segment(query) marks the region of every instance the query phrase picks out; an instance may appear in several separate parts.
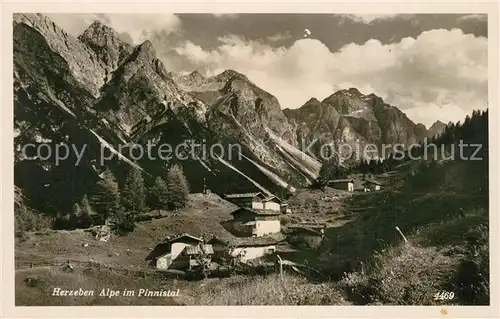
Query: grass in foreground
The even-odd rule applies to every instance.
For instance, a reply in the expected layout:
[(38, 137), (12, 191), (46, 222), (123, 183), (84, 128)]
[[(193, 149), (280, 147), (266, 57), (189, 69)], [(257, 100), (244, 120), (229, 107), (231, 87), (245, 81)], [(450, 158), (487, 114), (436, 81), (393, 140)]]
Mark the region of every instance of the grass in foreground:
[(197, 305), (225, 305), (229, 306), (234, 305), (348, 305), (349, 303), (345, 298), (340, 288), (333, 283), (326, 283), (316, 284), (308, 282), (305, 278), (296, 276), (285, 272), (282, 281), (279, 274), (273, 274), (266, 276), (253, 276), (251, 277), (239, 276), (221, 279), (213, 279), (205, 280), (202, 284), (197, 295), (192, 298), (189, 302)]

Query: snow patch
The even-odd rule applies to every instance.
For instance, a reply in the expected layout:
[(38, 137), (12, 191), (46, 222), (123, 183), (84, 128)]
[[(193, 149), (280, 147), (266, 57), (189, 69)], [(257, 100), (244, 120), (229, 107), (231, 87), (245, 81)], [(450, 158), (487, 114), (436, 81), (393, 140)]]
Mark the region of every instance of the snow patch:
[(134, 167), (139, 169), (142, 171), (144, 171), (140, 166), (136, 164), (119, 152), (111, 145), (94, 131), (90, 129), (90, 132), (96, 136), (101, 144), (102, 145), (110, 150), (113, 154), (117, 155), (119, 159), (123, 160)]
[(76, 117), (76, 116), (69, 108), (65, 106), (63, 102), (61, 101), (56, 97), (49, 91), (48, 94), (51, 99), (55, 102), (57, 103), (54, 103), (66, 112), (73, 116), (75, 119)]
[(249, 158), (239, 152), (238, 151), (239, 155), (240, 155), (254, 165), (260, 170), (267, 176), (282, 187), (285, 188), (289, 188), (290, 186), (287, 182), (283, 181), (280, 177), (267, 169)]
[(356, 114), (361, 113), (365, 111), (366, 110), (362, 109), (360, 110), (354, 111), (349, 114)]
[(314, 175), (314, 173), (310, 171), (302, 172), (303, 169), (298, 161), (293, 158), (293, 157), (280, 147), (280, 146), (276, 145), (276, 147), (281, 154), (289, 160), (288, 164), (296, 171), (305, 179), (307, 183), (311, 184), (311, 180), (312, 176), (314, 179), (317, 178), (317, 175)]
[(51, 139), (45, 138), (44, 137), (40, 135), (36, 135), (35, 138), (35, 142), (38, 143), (51, 143), (52, 141)]
[(316, 178), (318, 174), (314, 172), (319, 172), (321, 167), (321, 163), (315, 159), (303, 152), (298, 149), (282, 139), (274, 134), (270, 129), (266, 128), (267, 132), (273, 141), (279, 146), (283, 149), (294, 158), (298, 161), (297, 162), (304, 171), (311, 173), (311, 177)]
[(232, 165), (220, 157), (216, 155), (215, 155), (218, 160), (225, 165), (239, 174), (244, 177), (252, 183), (262, 191), (269, 195), (273, 195), (271, 192), (266, 189), (261, 185), (254, 180), (249, 177)]
[(129, 125), (122, 123), (121, 122), (120, 126), (124, 132), (128, 135), (130, 135), (131, 131), (131, 128), (133, 128)]

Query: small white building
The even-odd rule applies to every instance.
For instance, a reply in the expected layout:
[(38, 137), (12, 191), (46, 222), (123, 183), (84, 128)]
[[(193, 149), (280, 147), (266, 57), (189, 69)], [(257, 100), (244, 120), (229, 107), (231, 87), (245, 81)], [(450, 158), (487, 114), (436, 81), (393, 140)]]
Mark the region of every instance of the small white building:
[(222, 239), (214, 238), (207, 242), (213, 246), (215, 251), (226, 251), (228, 256), (236, 259), (241, 262), (248, 262), (248, 261), (274, 254), (276, 251), (276, 246), (285, 239), (281, 234), (276, 236), (271, 236), (255, 238), (238, 238)]
[(277, 233), (281, 231), (280, 217), (281, 213), (280, 209), (276, 210), (253, 209), (245, 208), (240, 208), (230, 214), (233, 216), (232, 229), (234, 233), (240, 236), (253, 237), (262, 237), (266, 235)]
[(152, 265), (159, 269), (163, 269), (163, 270), (172, 268), (179, 269), (189, 269), (196, 263), (196, 259), (200, 257), (200, 256), (209, 257), (214, 253), (211, 245), (203, 244), (203, 240), (201, 238), (195, 237), (185, 233), (182, 234), (157, 245), (151, 253), (145, 260), (151, 260)]
[(364, 190), (366, 192), (373, 191), (377, 191), (381, 189), (381, 183), (378, 182), (373, 180), (365, 180), (364, 184), (363, 182)]
[(342, 190), (350, 192), (354, 191), (354, 180), (350, 179), (339, 179), (337, 180), (332, 180), (328, 182), (328, 186), (332, 187), (333, 188)]
[(228, 194), (224, 195), (224, 199), (240, 207), (255, 209), (264, 209), (264, 204), (263, 200), (267, 198), (261, 192), (256, 192), (254, 193), (248, 193)]
[(257, 245), (250, 243), (246, 244), (242, 244), (236, 247), (233, 247), (229, 252), (230, 255), (235, 258), (242, 262), (247, 262), (247, 261), (263, 257), (267, 255), (271, 255), (275, 253), (276, 249), (276, 245), (270, 245), (266, 244), (262, 245)]
[(288, 214), (292, 213), (292, 211), (290, 207), (289, 209), (289, 205), (285, 203), (280, 205), (280, 209), (282, 214)]
[(279, 198), (273, 195), (268, 197), (267, 197), (262, 200), (263, 206), (262, 210), (263, 209), (267, 210), (280, 211), (282, 202)]

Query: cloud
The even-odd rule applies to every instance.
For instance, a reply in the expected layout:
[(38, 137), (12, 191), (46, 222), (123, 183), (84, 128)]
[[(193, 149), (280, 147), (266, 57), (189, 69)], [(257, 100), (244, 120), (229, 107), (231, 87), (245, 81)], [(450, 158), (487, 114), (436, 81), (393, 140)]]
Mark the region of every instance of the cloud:
[(320, 40), (310, 39), (299, 39), (290, 47), (275, 47), (256, 41), (247, 41), (234, 36), (220, 38), (222, 45), (212, 50), (206, 50), (190, 42), (185, 42), (175, 49), (176, 54), (188, 61), (190, 66), (194, 69), (206, 70), (208, 74), (214, 74), (226, 69), (234, 69), (247, 75), (254, 83), (278, 97), (282, 107), (296, 108), (312, 97), (322, 99), (341, 89), (355, 87), (365, 94), (374, 93), (406, 112), (416, 122), (421, 122), (428, 126), (438, 119), (444, 122), (464, 117), (474, 109), (487, 107), (487, 39), (463, 33), (460, 29), (446, 30), (439, 29), (424, 32), (415, 38), (405, 38), (396, 43), (384, 44), (377, 40), (372, 39), (361, 45), (351, 43), (332, 53)]
[(98, 20), (111, 27), (119, 33), (127, 33), (135, 44), (139, 44), (146, 40), (153, 32), (168, 31), (175, 31), (179, 29), (180, 24), (180, 20), (175, 14), (143, 14), (139, 15), (135, 14), (96, 14), (86, 13), (68, 14), (52, 13), (47, 15), (59, 26), (72, 35), (77, 36), (81, 34), (93, 21)]
[(267, 37), (268, 40), (273, 42), (277, 42), (287, 40), (293, 37), (292, 36), (290, 32), (291, 31), (288, 31), (284, 33), (277, 33), (271, 36)]
[(368, 24), (378, 20), (385, 20), (392, 19), (398, 16), (414, 16), (412, 15), (390, 14), (342, 14), (341, 16), (357, 22)]

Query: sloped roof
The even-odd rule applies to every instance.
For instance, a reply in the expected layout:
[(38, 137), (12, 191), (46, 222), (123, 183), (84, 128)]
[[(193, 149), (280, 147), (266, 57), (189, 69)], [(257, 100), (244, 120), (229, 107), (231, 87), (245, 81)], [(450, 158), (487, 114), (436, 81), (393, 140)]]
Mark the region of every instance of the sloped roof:
[(181, 241), (185, 239), (186, 240), (190, 240), (195, 241), (200, 243), (204, 241), (200, 238), (190, 235), (186, 233), (182, 233), (182, 234), (166, 240), (157, 244), (155, 247), (146, 258), (146, 261), (161, 257), (171, 253), (171, 251), (172, 243)]
[(307, 227), (294, 227), (289, 230), (290, 233), (301, 233), (316, 236), (322, 236), (325, 234), (323, 234), (319, 231), (317, 231), (311, 228)]
[(159, 258), (168, 254), (171, 253), (171, 244), (166, 242), (158, 243), (155, 247), (148, 255), (145, 259), (145, 261), (153, 260), (157, 258)]
[(220, 238), (216, 237), (212, 238), (209, 242), (214, 243), (219, 242), (225, 244), (226, 246), (237, 247), (253, 247), (264, 246), (275, 245), (285, 240), (285, 236), (281, 233), (270, 235), (263, 237), (228, 237)]
[(326, 228), (326, 224), (322, 223), (303, 222), (302, 223), (294, 224), (289, 225), (288, 228), (304, 228), (304, 227), (313, 229), (316, 228), (323, 229), (321, 228)]
[(282, 203), (282, 200), (276, 196), (275, 195), (271, 195), (263, 199), (264, 203), (265, 202), (269, 201), (274, 200), (280, 203)]
[(264, 196), (262, 193), (258, 192), (253, 192), (255, 193), (244, 193), (226, 194), (225, 193), (224, 198), (231, 199), (250, 198), (252, 198), (258, 196), (264, 198)]
[(364, 182), (364, 184), (372, 184), (381, 186), (383, 184), (379, 182), (378, 181), (369, 179), (365, 179)]
[(270, 216), (277, 215), (281, 215), (281, 213), (282, 212), (273, 210), (265, 209), (255, 209), (240, 207), (240, 208), (230, 213), (233, 215), (233, 216), (244, 212), (248, 212), (255, 215), (259, 215), (266, 216), (264, 215)]
[(333, 183), (349, 182), (354, 182), (354, 180), (352, 179), (338, 179), (334, 180), (331, 180), (328, 182)]
[(182, 241), (182, 239), (192, 239), (196, 241), (202, 242), (204, 240), (201, 238), (190, 235), (186, 233), (183, 233), (175, 237), (168, 240), (167, 239), (167, 243), (171, 243), (175, 242)]

